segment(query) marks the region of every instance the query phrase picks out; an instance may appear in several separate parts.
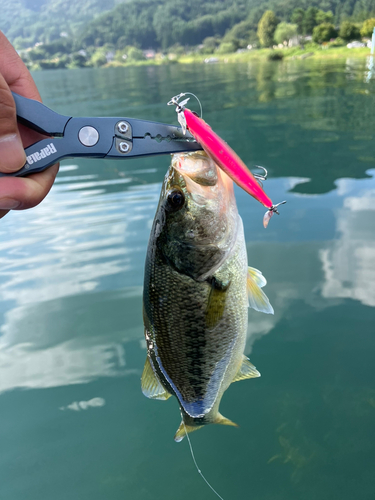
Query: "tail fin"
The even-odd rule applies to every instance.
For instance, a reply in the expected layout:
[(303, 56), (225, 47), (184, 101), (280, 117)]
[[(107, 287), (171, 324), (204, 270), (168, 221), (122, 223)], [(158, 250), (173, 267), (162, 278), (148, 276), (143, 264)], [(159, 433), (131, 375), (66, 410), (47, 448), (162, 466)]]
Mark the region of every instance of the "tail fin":
[[(183, 420), (182, 420), (180, 425), (175, 434), (174, 439), (176, 442), (180, 442), (186, 435), (199, 429), (203, 427), (202, 425), (200, 426), (193, 426), (185, 424)], [(213, 423), (216, 424), (227, 425), (236, 427), (240, 427), (237, 424), (226, 418), (219, 413)]]
[(185, 437), (187, 433), (190, 433), (195, 431), (203, 427), (204, 426), (194, 426), (186, 425), (183, 420), (182, 420), (180, 425), (175, 434), (174, 439), (176, 442), (180, 442)]
[(214, 422), (216, 424), (227, 425), (232, 426), (239, 427), (238, 424), (237, 424), (221, 415), (219, 412)]

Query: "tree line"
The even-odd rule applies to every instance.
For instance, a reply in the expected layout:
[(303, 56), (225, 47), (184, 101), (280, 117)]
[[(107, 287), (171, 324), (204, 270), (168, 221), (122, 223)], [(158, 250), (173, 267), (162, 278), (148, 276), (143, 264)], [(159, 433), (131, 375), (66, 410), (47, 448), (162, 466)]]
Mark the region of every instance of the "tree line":
[(312, 40), (316, 43), (321, 44), (329, 41), (333, 39), (339, 39), (337, 45), (364, 37), (371, 37), (375, 24), (375, 17), (366, 19), (362, 22), (353, 22), (345, 18), (338, 27), (334, 25), (334, 14), (330, 11), (326, 12), (316, 7), (310, 7), (306, 10), (297, 7), (291, 14), (290, 23), (286, 22), (280, 22), (272, 10), (267, 10), (259, 21), (257, 33), (260, 43), (264, 47), (270, 47), (275, 44), (282, 44), (299, 35), (312, 35)]
[[(32, 67), (57, 67), (98, 66), (108, 63), (108, 54), (113, 54), (123, 63), (125, 58), (137, 60), (144, 58), (142, 50), (149, 49), (180, 54), (190, 48), (203, 54), (233, 52), (251, 45), (268, 47), (285, 41), (298, 35), (312, 35), (314, 40), (320, 43), (340, 35), (342, 42), (363, 36), (368, 36), (375, 16), (375, 0), (257, 0), (192, 0), (188, 2), (180, 0), (110, 0), (108, 5), (115, 5), (111, 10), (100, 12), (100, 0), (82, 0), (74, 5), (73, 0), (7, 0), (0, 0), (0, 5), (5, 2), (9, 6), (11, 1), (21, 2), (26, 1), (37, 4), (41, 14), (58, 13), (64, 4), (71, 18), (79, 8), (82, 16), (74, 18), (80, 20), (73, 30), (57, 33), (56, 29), (47, 39), (42, 37), (42, 30), (39, 34), (42, 43), (22, 53), (24, 58)], [(29, 46), (33, 24), (24, 32), (27, 36), (23, 38), (13, 25), (12, 32), (18, 35), (12, 40), (18, 50)], [(90, 7), (96, 15), (86, 22)], [(50, 24), (45, 28), (52, 29)]]
[(203, 2), (199, 0), (184, 1), (180, 0), (137, 0), (139, 1), (121, 4), (112, 10), (97, 17), (84, 28), (76, 41), (80, 47), (99, 46), (109, 43), (114, 44), (118, 50), (130, 44), (145, 49), (151, 47), (164, 50), (177, 44), (184, 46), (194, 46), (202, 43), (208, 37), (222, 38), (231, 30), (229, 38), (251, 42), (257, 42), (259, 30), (258, 25), (265, 12), (272, 11), (276, 19), (276, 25), (280, 22), (297, 25), (297, 34), (310, 35), (316, 26), (329, 23), (337, 26), (344, 22), (360, 23), (371, 17), (375, 17), (375, 0), (315, 0), (311, 1), (299, 0), (269, 0), (265, 2), (258, 0), (249, 0), (245, 3), (241, 0), (210, 0)]

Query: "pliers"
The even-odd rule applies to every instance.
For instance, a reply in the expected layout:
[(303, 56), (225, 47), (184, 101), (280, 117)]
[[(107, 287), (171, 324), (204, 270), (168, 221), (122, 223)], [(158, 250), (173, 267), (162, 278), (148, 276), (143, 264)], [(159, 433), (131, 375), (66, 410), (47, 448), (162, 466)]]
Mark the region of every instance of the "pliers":
[(5, 174), (0, 172), (0, 177), (20, 177), (42, 171), (59, 161), (66, 158), (82, 157), (120, 159), (124, 159), (133, 157), (194, 151), (203, 149), (188, 132), (185, 136), (180, 127), (154, 122), (132, 118), (95, 117), (71, 117), (58, 114), (39, 102), (13, 93), (16, 107), (18, 121), (24, 125), (49, 137), (37, 142), (25, 149), (27, 162), (18, 172)]

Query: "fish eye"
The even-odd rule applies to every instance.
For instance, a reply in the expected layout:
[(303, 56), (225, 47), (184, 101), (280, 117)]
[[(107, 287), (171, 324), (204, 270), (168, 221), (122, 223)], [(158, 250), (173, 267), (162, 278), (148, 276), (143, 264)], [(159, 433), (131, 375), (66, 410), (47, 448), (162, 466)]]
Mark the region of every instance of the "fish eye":
[(173, 189), (168, 192), (167, 197), (167, 209), (171, 211), (177, 211), (182, 208), (185, 202), (185, 197), (182, 191), (181, 191), (177, 189)]

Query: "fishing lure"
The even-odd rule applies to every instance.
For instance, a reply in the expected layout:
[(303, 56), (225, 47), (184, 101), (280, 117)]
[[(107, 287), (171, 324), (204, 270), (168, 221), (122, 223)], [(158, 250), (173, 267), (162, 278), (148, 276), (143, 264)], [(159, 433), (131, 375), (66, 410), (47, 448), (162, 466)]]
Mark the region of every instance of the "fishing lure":
[(240, 187), (266, 207), (268, 210), (264, 216), (263, 221), (265, 229), (274, 213), (279, 214), (277, 207), (286, 203), (286, 201), (273, 205), (272, 201), (266, 194), (257, 180), (237, 154), (233, 150), (224, 140), (219, 137), (205, 121), (192, 111), (185, 107), (190, 98), (180, 101), (180, 99), (188, 94), (195, 96), (190, 93), (181, 93), (170, 100), (167, 105), (175, 105), (178, 116), (178, 120), (185, 134), (187, 129), (201, 145), (205, 151), (224, 172)]

